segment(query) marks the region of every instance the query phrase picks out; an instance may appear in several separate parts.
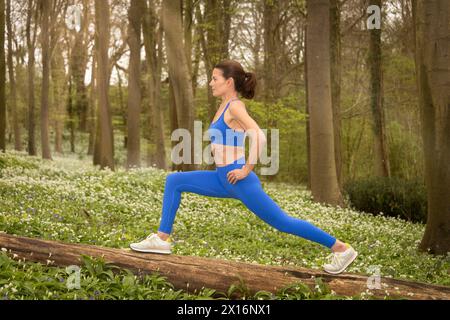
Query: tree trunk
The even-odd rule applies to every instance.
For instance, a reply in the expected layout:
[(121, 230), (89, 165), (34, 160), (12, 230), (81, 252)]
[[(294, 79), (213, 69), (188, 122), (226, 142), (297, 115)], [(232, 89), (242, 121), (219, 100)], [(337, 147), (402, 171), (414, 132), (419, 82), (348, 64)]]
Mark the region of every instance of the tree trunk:
[[(29, 155), (37, 156), (35, 137), (35, 106), (34, 83), (35, 54), (36, 27), (37, 23), (34, 24), (34, 31), (32, 35), (31, 25), (33, 19), (33, 15), (37, 16), (37, 9), (34, 0), (28, 0), (27, 17), (26, 33), (28, 54), (28, 151)], [(37, 21), (36, 16), (34, 21)]]
[[(251, 16), (254, 22), (254, 30), (258, 30), (254, 36), (254, 44), (251, 48), (252, 56), (254, 60), (254, 68), (257, 78), (257, 83), (264, 84), (264, 66), (261, 60), (261, 51), (263, 44), (264, 46), (261, 29), (263, 31), (264, 19), (262, 14), (264, 4), (261, 0), (257, 2), (251, 2)], [(257, 102), (263, 100), (265, 91), (263, 85), (257, 85), (255, 89), (255, 94), (254, 98)]]
[[(216, 0), (207, 0), (205, 6), (204, 15), (202, 15), (199, 6), (196, 11), (197, 20), (200, 26), (206, 25), (211, 27), (199, 27), (200, 31), (199, 33), (200, 41), (203, 53), (207, 79), (207, 83), (210, 83), (214, 65), (218, 63), (224, 59), (228, 58), (227, 45), (229, 41), (229, 30), (224, 30), (230, 14), (230, 11), (226, 12), (223, 7), (229, 7), (229, 3), (227, 1), (223, 2)], [(217, 111), (217, 106), (216, 99), (208, 87), (208, 117), (212, 120)]]
[(100, 135), (99, 140), (99, 156), (100, 166), (102, 169), (108, 167), (112, 170), (114, 170), (114, 155), (113, 132), (110, 107), (109, 103), (108, 92), (109, 83), (108, 82), (108, 69), (109, 61), (108, 57), (109, 37), (109, 1), (105, 0), (95, 0), (95, 10), (96, 26), (98, 37), (97, 56), (98, 54), (98, 69), (97, 73), (98, 77), (98, 90), (97, 88), (99, 111), (99, 131)]
[(186, 58), (189, 74), (192, 75), (192, 33), (193, 23), (194, 3), (193, 5), (194, 0), (186, 0), (181, 2), (181, 4), (186, 3), (182, 14), (184, 18), (183, 20), (184, 42), (184, 46), (185, 50)]
[(6, 106), (5, 83), (6, 74), (5, 55), (5, 0), (0, 0), (0, 151), (6, 152), (6, 116)]
[[(178, 128), (178, 123), (176, 106), (174, 90), (172, 85), (170, 81), (169, 82), (168, 88), (169, 96), (168, 98), (169, 102), (169, 116), (170, 126), (171, 132), (172, 132)], [(174, 171), (178, 171), (182, 170), (182, 164), (176, 164), (172, 160), (171, 170)], [(171, 149), (173, 150), (177, 143), (176, 141), (171, 140)]]
[(64, 59), (62, 47), (61, 43), (57, 43), (51, 59), (52, 59), (52, 65), (51, 70), (53, 90), (53, 102), (55, 110), (54, 120), (55, 134), (55, 152), (62, 154), (63, 150), (62, 143), (63, 145), (63, 132), (65, 115), (64, 108), (64, 103), (66, 95), (66, 77), (64, 63)]
[(97, 69), (96, 62), (96, 53), (95, 45), (92, 50), (93, 54), (92, 55), (92, 68), (90, 88), (90, 95), (89, 118), (89, 122), (88, 120), (89, 128), (89, 138), (88, 155), (94, 155), (95, 145), (96, 126), (97, 120), (96, 113), (97, 115), (96, 84), (96, 73)]
[(118, 98), (119, 102), (118, 102), (120, 113), (122, 117), (123, 121), (122, 125), (124, 138), (123, 139), (123, 148), (127, 150), (128, 135), (128, 131), (127, 118), (128, 116), (125, 104), (124, 103), (123, 93), (122, 82), (122, 78), (120, 74), (120, 70), (117, 66), (117, 63), (116, 65), (116, 69), (118, 81)]
[[(192, 81), (193, 93), (194, 99), (196, 96), (197, 87), (198, 83), (199, 69), (201, 58), (201, 45), (199, 32), (200, 33), (200, 26), (196, 25), (194, 27), (194, 39), (197, 39), (196, 40), (193, 45), (194, 45), (194, 51), (193, 56), (194, 54), (193, 66), (191, 74), (192, 76)], [(198, 10), (196, 9), (194, 8), (194, 10)]]
[(163, 59), (163, 52), (162, 48), (163, 40), (163, 29), (162, 23), (158, 30), (157, 38), (158, 48), (158, 53), (156, 65), (156, 71), (155, 75), (157, 76), (155, 83), (155, 92), (154, 99), (155, 97), (154, 108), (154, 126), (156, 150), (156, 167), (166, 170), (167, 169), (166, 156), (165, 144), (164, 127), (164, 116), (162, 107), (161, 92), (161, 79)]
[(78, 116), (78, 128), (83, 132), (87, 132), (87, 125), (88, 105), (87, 90), (85, 84), (85, 76), (87, 68), (88, 54), (88, 45), (87, 40), (89, 20), (89, 4), (88, 0), (83, 0), (83, 13), (80, 31), (74, 30), (75, 36), (75, 40), (71, 51), (72, 53), (70, 65), (71, 65), (71, 74), (73, 78), (74, 89), (75, 93), (73, 99), (74, 107)]
[(307, 174), (308, 178), (307, 185), (307, 189), (311, 191), (311, 145), (310, 143), (311, 139), (310, 120), (310, 116), (308, 96), (308, 79), (307, 46), (308, 43), (307, 38), (307, 29), (308, 25), (306, 22), (304, 29), (304, 55), (305, 59), (304, 66), (305, 90), (305, 102), (306, 124), (306, 140), (307, 162), (307, 167), (308, 171)]
[(280, 24), (278, 24), (280, 12), (280, 3), (277, 1), (264, 0), (264, 65), (263, 63), (264, 71), (264, 101), (266, 105), (266, 116), (267, 122), (266, 127), (272, 126), (270, 121), (271, 115), (269, 105), (274, 102), (278, 97), (279, 92), (278, 87), (279, 65), (278, 61), (279, 57), (279, 50), (280, 46), (279, 39), (279, 30)]
[(235, 299), (242, 298), (244, 294), (248, 296), (262, 290), (275, 293), (282, 288), (295, 283), (303, 283), (313, 290), (317, 282), (313, 279), (321, 278), (326, 285), (338, 295), (355, 296), (367, 291), (375, 298), (383, 299), (389, 294), (390, 299), (402, 298), (419, 300), (420, 299), (450, 299), (450, 287), (388, 278), (379, 278), (379, 284), (382, 289), (367, 287), (374, 280), (358, 274), (345, 273), (340, 275), (331, 275), (319, 270), (287, 266), (272, 266), (238, 262), (193, 256), (183, 256), (139, 253), (126, 249), (119, 249), (82, 244), (74, 244), (16, 236), (0, 233), (0, 247), (8, 250), (9, 256), (28, 261), (39, 262), (46, 265), (62, 267), (72, 265), (81, 265), (81, 255), (99, 258), (103, 257), (105, 262), (131, 271), (139, 276), (147, 274), (158, 273), (169, 281), (178, 290), (186, 290), (190, 292), (200, 291), (204, 287), (226, 293), (231, 285), (243, 285), (243, 291), (236, 290), (230, 298)]
[(13, 120), (14, 140), (15, 150), (22, 151), (21, 130), (19, 123), (17, 109), (18, 106), (17, 101), (17, 91), (13, 60), (13, 48), (12, 50), (13, 33), (11, 21), (11, 0), (7, 0), (7, 8), (6, 19), (8, 39), (8, 57), (7, 59), (9, 76), (10, 88), (10, 97)]
[(49, 105), (50, 71), (50, 59), (49, 36), (49, 21), (50, 11), (52, 4), (52, 0), (41, 0), (42, 19), (41, 32), (42, 61), (43, 69), (42, 87), (41, 96), (41, 136), (42, 158), (52, 160), (51, 155), (48, 128), (49, 130)]
[(341, 127), (340, 104), (341, 80), (341, 40), (340, 35), (341, 31), (340, 24), (340, 4), (339, 0), (330, 0), (330, 60), (331, 84), (333, 117), (334, 139), (335, 160), (336, 166), (336, 171), (339, 186), (342, 192), (342, 165), (341, 142)]
[(343, 206), (343, 199), (339, 187), (336, 172), (334, 145), (333, 115), (331, 101), (330, 56), (329, 16), (330, 10), (330, 5), (328, 0), (312, 1), (307, 1), (308, 9), (307, 21), (308, 21), (307, 35), (308, 101), (310, 121), (311, 173), (311, 189), (314, 200), (321, 203)]
[(190, 149), (183, 152), (190, 151), (189, 163), (183, 163), (183, 171), (195, 170), (196, 166), (194, 163), (194, 124), (193, 126), (194, 114), (192, 84), (187, 65), (185, 51), (183, 43), (180, 6), (178, 1), (168, 0), (163, 0), (163, 13), (165, 41), (167, 50), (167, 57), (169, 68), (169, 76), (172, 87), (173, 85), (178, 124), (178, 128), (186, 129), (190, 134)]
[(128, 98), (128, 122), (127, 161), (127, 167), (140, 167), (140, 124), (141, 102), (140, 72), (141, 26), (144, 6), (142, 0), (131, 0), (129, 11), (128, 42), (130, 49), (129, 75)]
[(165, 145), (164, 140), (164, 117), (161, 105), (161, 80), (163, 53), (162, 49), (163, 25), (162, 14), (160, 14), (159, 21), (159, 25), (157, 25), (158, 19), (154, 3), (151, 0), (148, 6), (146, 1), (145, 16), (143, 20), (143, 31), (146, 56), (148, 80), (147, 83), (148, 98), (149, 102), (147, 119), (149, 124), (148, 137), (149, 140), (148, 145), (147, 163), (150, 167), (154, 165), (158, 168), (167, 170)]
[(450, 6), (447, 0), (431, 0), (427, 1), (417, 0), (413, 2), (414, 7), (416, 39), (416, 65), (417, 83), (419, 91), (419, 103), (421, 111), (422, 127), (422, 135), (424, 147), (425, 165), (425, 177), (427, 189), (428, 214), (425, 232), (419, 247), (423, 251), (427, 251), (433, 254), (445, 254), (450, 252), (450, 208), (449, 204), (450, 194), (450, 77)]
[[(382, 68), (381, 37), (381, 29), (370, 29), (369, 63), (371, 76), (371, 106), (373, 118), (374, 148), (375, 174), (378, 176), (389, 177), (390, 173), (386, 135), (384, 110), (383, 101), (383, 85)], [(378, 5), (381, 9), (381, 0), (370, 0), (370, 5)]]
[[(98, 92), (98, 79), (97, 77), (95, 83), (96, 87), (95, 88), (96, 98), (95, 102), (96, 106), (96, 112), (95, 110), (96, 115), (95, 134), (94, 143), (93, 164), (96, 165), (101, 165), (100, 163), (101, 149), (101, 135), (100, 114), (100, 109), (98, 97), (99, 93)], [(96, 73), (97, 75), (98, 69), (98, 60), (96, 58), (97, 65), (96, 69), (97, 67)]]
[(72, 78), (70, 75), (69, 78), (68, 92), (67, 103), (67, 111), (69, 120), (69, 126), (70, 138), (69, 136), (70, 144), (70, 152), (74, 153), (75, 151), (75, 114), (73, 104), (73, 87), (72, 82), (73, 84)]

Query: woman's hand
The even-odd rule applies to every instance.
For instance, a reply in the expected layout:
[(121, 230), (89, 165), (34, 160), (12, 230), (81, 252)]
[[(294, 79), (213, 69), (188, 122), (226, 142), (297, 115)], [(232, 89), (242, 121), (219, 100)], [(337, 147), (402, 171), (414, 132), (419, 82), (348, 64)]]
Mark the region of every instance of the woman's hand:
[(251, 173), (244, 167), (240, 169), (235, 169), (227, 173), (227, 177), (228, 181), (232, 184), (234, 184), (238, 181), (244, 179)]

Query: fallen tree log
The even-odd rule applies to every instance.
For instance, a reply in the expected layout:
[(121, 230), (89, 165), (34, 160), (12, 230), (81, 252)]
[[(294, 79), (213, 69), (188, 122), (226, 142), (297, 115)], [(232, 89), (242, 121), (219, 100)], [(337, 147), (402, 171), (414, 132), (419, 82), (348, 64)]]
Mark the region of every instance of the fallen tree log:
[[(379, 282), (380, 288), (368, 289), (368, 277), (356, 274), (344, 273), (337, 275), (331, 275), (321, 271), (297, 267), (279, 266), (270, 266), (191, 256), (168, 255), (141, 253), (135, 252), (128, 249), (119, 249), (82, 244), (67, 243), (10, 235), (0, 232), (0, 248), (6, 248), (11, 256), (29, 261), (47, 264), (50, 259), (51, 265), (58, 266), (81, 265), (81, 254), (93, 257), (102, 257), (106, 262), (131, 271), (136, 274), (141, 275), (157, 272), (166, 278), (177, 289), (186, 290), (190, 293), (206, 288), (214, 289), (220, 292), (226, 292), (231, 285), (239, 285), (241, 278), (251, 295), (262, 290), (274, 293), (281, 288), (290, 284), (301, 282), (313, 289), (316, 284), (315, 279), (320, 277), (337, 295), (354, 296), (365, 292), (376, 298), (382, 298), (386, 296), (390, 298), (417, 299), (450, 299), (450, 287), (415, 282), (382, 277)], [(240, 292), (236, 292), (231, 298), (240, 298)]]

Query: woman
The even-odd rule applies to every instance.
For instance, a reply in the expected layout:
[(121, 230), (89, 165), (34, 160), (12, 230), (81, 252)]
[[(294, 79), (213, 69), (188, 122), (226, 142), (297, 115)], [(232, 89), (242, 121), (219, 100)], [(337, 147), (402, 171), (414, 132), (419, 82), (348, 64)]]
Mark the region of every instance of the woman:
[[(264, 134), (255, 121), (248, 115), (244, 103), (238, 99), (238, 92), (246, 99), (253, 99), (256, 83), (255, 73), (244, 72), (242, 67), (237, 61), (225, 60), (214, 67), (210, 85), (214, 96), (222, 98), (222, 102), (208, 130), (211, 138), (211, 148), (216, 166), (216, 170), (204, 170), (185, 172), (175, 172), (168, 175), (166, 179), (160, 226), (156, 234), (152, 234), (142, 241), (129, 245), (132, 249), (141, 252), (149, 252), (171, 254), (171, 245), (169, 237), (180, 202), (182, 192), (190, 192), (211, 197), (230, 198), (238, 199), (251, 211), (264, 221), (280, 231), (296, 235), (321, 244), (331, 249), (331, 263), (324, 266), (325, 271), (334, 274), (341, 273), (357, 257), (357, 252), (350, 246), (340, 241), (308, 222), (289, 216), (265, 193), (256, 174), (252, 171), (266, 141)], [(251, 140), (248, 162), (245, 164), (245, 149), (243, 145), (244, 137), (248, 132)]]

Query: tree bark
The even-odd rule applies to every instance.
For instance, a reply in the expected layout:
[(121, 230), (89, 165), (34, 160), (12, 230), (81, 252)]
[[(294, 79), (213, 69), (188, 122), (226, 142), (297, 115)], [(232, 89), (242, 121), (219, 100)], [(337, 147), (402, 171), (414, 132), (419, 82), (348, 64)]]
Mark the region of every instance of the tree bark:
[[(168, 87), (168, 91), (169, 117), (170, 127), (172, 132), (176, 129), (178, 128), (178, 122), (176, 106), (174, 89), (172, 85), (169, 80)], [(171, 171), (178, 171), (182, 170), (182, 164), (175, 164), (172, 160)], [(177, 143), (176, 141), (171, 141), (171, 149), (173, 150)]]
[(53, 98), (54, 110), (55, 114), (54, 117), (55, 139), (55, 152), (62, 154), (63, 152), (63, 134), (65, 114), (64, 102), (67, 98), (67, 90), (66, 83), (67, 79), (65, 71), (63, 51), (62, 48), (64, 47), (59, 43), (57, 43), (51, 59), (52, 59), (51, 75), (53, 88)]
[[(194, 59), (192, 62), (193, 65), (191, 75), (192, 75), (192, 79), (193, 95), (195, 99), (196, 95), (198, 83), (199, 72), (200, 62), (202, 60), (201, 49), (201, 44), (200, 37), (201, 29), (198, 25), (198, 23), (194, 25), (194, 36), (195, 42), (193, 43), (194, 49), (193, 55)], [(196, 15), (195, 11), (199, 9), (195, 8), (193, 8), (194, 12), (195, 17)]]
[[(37, 13), (36, 2), (33, 0), (28, 0), (26, 34), (28, 54), (28, 123), (28, 154), (33, 156), (37, 155), (35, 136), (35, 106), (34, 83), (34, 79), (35, 71), (34, 73), (35, 63), (35, 43), (37, 31), (36, 30)], [(32, 23), (33, 19), (35, 23), (34, 26), (34, 32), (32, 32)]]
[(0, 0), (0, 151), (6, 152), (6, 116), (6, 105), (5, 82), (6, 74), (5, 53), (5, 0)]
[(264, 62), (263, 66), (264, 70), (264, 101), (266, 105), (266, 115), (267, 123), (266, 127), (270, 127), (271, 125), (270, 121), (271, 115), (269, 106), (279, 97), (278, 83), (279, 71), (279, 63), (278, 63), (280, 48), (279, 36), (280, 30), (279, 31), (280, 2), (276, 1), (264, 0)]
[(96, 130), (97, 116), (96, 118), (97, 112), (96, 87), (96, 73), (97, 69), (96, 56), (95, 51), (96, 53), (95, 45), (94, 45), (92, 57), (92, 68), (90, 88), (90, 93), (89, 120), (88, 122), (89, 126), (89, 140), (88, 155), (93, 155), (95, 148), (95, 140)]
[(67, 101), (67, 110), (69, 121), (69, 130), (70, 134), (69, 138), (70, 142), (70, 152), (75, 153), (75, 116), (73, 100), (73, 87), (72, 83), (73, 83), (71, 76), (69, 76), (68, 94)]
[[(383, 99), (383, 88), (382, 65), (381, 38), (381, 29), (371, 29), (370, 34), (369, 57), (368, 55), (371, 78), (371, 105), (373, 120), (374, 144), (374, 156), (375, 173), (377, 176), (390, 177), (390, 169), (386, 137), (386, 132), (385, 117)], [(370, 0), (369, 5), (378, 5), (381, 9), (381, 0)]]
[(450, 194), (450, 61), (450, 6), (447, 0), (431, 0), (427, 1), (417, 0), (412, 3), (414, 7), (416, 42), (416, 64), (417, 84), (419, 92), (419, 103), (421, 111), (422, 128), (425, 162), (425, 178), (427, 190), (428, 213), (426, 229), (418, 249), (434, 254), (445, 254), (450, 252), (450, 208), (449, 204)]
[(341, 83), (341, 39), (340, 35), (341, 31), (340, 24), (341, 15), (340, 10), (340, 0), (330, 0), (330, 61), (331, 83), (333, 117), (334, 139), (335, 160), (336, 166), (336, 172), (339, 186), (342, 192), (342, 165), (341, 142), (341, 120), (340, 111)]
[(129, 11), (128, 42), (130, 49), (129, 75), (128, 96), (128, 119), (127, 123), (128, 127), (127, 154), (127, 167), (140, 167), (140, 124), (141, 102), (140, 70), (141, 26), (144, 6), (142, 0), (131, 0)]
[(83, 0), (83, 13), (80, 31), (73, 30), (74, 35), (74, 39), (70, 64), (73, 83), (75, 93), (73, 97), (73, 100), (75, 111), (78, 116), (78, 128), (83, 132), (87, 132), (88, 99), (87, 94), (87, 90), (85, 84), (85, 76), (87, 68), (88, 54), (88, 40), (87, 42), (89, 19), (89, 9), (90, 5), (88, 0)]
[(17, 89), (14, 69), (12, 44), (13, 38), (13, 31), (11, 21), (11, 0), (7, 0), (7, 8), (6, 19), (8, 39), (8, 55), (7, 60), (9, 76), (10, 88), (10, 100), (11, 106), (13, 119), (13, 123), (14, 139), (15, 150), (22, 151), (21, 130), (19, 123), (18, 117), (17, 106), (18, 108), (17, 99)]
[(148, 145), (147, 163), (150, 167), (154, 165), (158, 168), (167, 170), (165, 145), (164, 140), (164, 115), (161, 106), (161, 78), (163, 58), (162, 42), (163, 38), (163, 21), (161, 11), (158, 17), (155, 5), (151, 0), (147, 6), (147, 0), (145, 3), (145, 16), (143, 20), (143, 32), (146, 57), (148, 79), (147, 84), (147, 90), (149, 103), (147, 119), (149, 124), (148, 135), (149, 140)]
[(178, 128), (186, 129), (190, 134), (190, 152), (189, 163), (183, 163), (182, 167), (184, 171), (196, 170), (196, 166), (194, 163), (194, 110), (192, 84), (186, 59), (185, 51), (183, 43), (183, 34), (181, 22), (181, 15), (179, 1), (167, 0), (163, 0), (163, 14), (164, 26), (165, 42), (167, 50), (167, 57), (169, 68), (169, 79), (172, 86), (173, 86), (178, 124)]
[(194, 0), (186, 0), (181, 2), (181, 4), (183, 7), (182, 15), (183, 19), (184, 42), (184, 46), (189, 74), (192, 75), (192, 39), (193, 19), (193, 15), (195, 7), (194, 6)]
[[(257, 76), (257, 82), (264, 84), (264, 66), (263, 62), (261, 58), (261, 49), (264, 44), (263, 40), (263, 36), (260, 32), (256, 32), (254, 39), (254, 44), (251, 48), (252, 54), (254, 61), (254, 69)], [(260, 1), (251, 3), (252, 18), (255, 24), (254, 29), (259, 31), (259, 30), (263, 30), (264, 20), (263, 15), (262, 15), (264, 3)], [(257, 101), (259, 100), (263, 100), (263, 96), (265, 92), (263, 85), (257, 85), (255, 89), (255, 95), (254, 99)]]
[[(230, 2), (226, 1), (211, 0), (207, 0), (205, 5), (204, 14), (203, 16), (198, 6), (196, 13), (197, 20), (200, 26), (199, 29), (199, 35), (205, 66), (207, 79), (207, 83), (210, 83), (214, 65), (229, 57), (228, 48), (229, 37), (230, 35), (229, 30), (225, 30), (229, 20), (231, 19), (229, 10), (231, 6)], [(213, 119), (217, 111), (217, 106), (216, 99), (208, 87), (208, 115), (209, 119)], [(225, 10), (226, 7), (228, 11)]]
[(232, 299), (242, 298), (244, 293), (252, 295), (261, 290), (275, 293), (280, 289), (291, 284), (302, 282), (312, 289), (316, 283), (314, 279), (321, 278), (326, 285), (338, 295), (353, 296), (366, 292), (372, 293), (372, 297), (383, 299), (389, 293), (389, 298), (424, 299), (450, 299), (450, 287), (389, 278), (379, 278), (380, 289), (376, 288), (372, 289), (367, 286), (372, 280), (365, 276), (348, 273), (337, 275), (331, 275), (319, 270), (287, 266), (272, 266), (238, 262), (201, 257), (137, 253), (127, 249), (119, 249), (82, 244), (74, 244), (10, 235), (0, 232), (0, 248), (7, 248), (9, 256), (18, 255), (14, 258), (61, 267), (81, 264), (81, 255), (85, 255), (98, 258), (102, 257), (105, 262), (127, 269), (140, 276), (157, 272), (173, 284), (176, 290), (186, 290), (191, 293), (206, 288), (214, 289), (220, 292), (227, 292), (230, 286), (242, 284), (246, 290), (233, 292)]
[(41, 32), (42, 61), (43, 69), (41, 99), (41, 137), (42, 158), (52, 160), (51, 155), (49, 137), (49, 99), (50, 77), (50, 64), (49, 31), (49, 21), (50, 11), (52, 4), (52, 0), (41, 0), (42, 19)]
[(307, 30), (309, 24), (305, 23), (304, 30), (304, 60), (305, 58), (304, 67), (305, 91), (305, 102), (306, 124), (306, 129), (305, 127), (306, 135), (306, 141), (307, 163), (307, 171), (308, 169), (307, 176), (308, 176), (307, 183), (307, 189), (311, 191), (311, 139), (310, 120), (310, 116), (308, 96), (308, 73), (307, 50), (307, 43), (308, 45), (307, 36)]
[(122, 117), (123, 123), (122, 123), (124, 139), (123, 140), (123, 148), (127, 150), (128, 134), (128, 130), (127, 119), (128, 117), (127, 108), (124, 102), (124, 97), (122, 83), (122, 77), (120, 74), (120, 70), (117, 64), (115, 65), (116, 69), (118, 81), (117, 80), (118, 88), (118, 98), (119, 102), (118, 102), (120, 113)]
[(343, 206), (343, 200), (338, 183), (336, 169), (334, 143), (333, 112), (332, 114), (330, 67), (330, 51), (329, 20), (330, 6), (329, 1), (324, 0), (316, 1), (307, 1), (308, 11), (307, 43), (308, 103), (310, 117), (310, 139), (311, 161), (311, 189), (314, 200), (321, 203)]
[(98, 85), (97, 89), (99, 110), (99, 164), (102, 169), (108, 167), (112, 170), (114, 170), (114, 146), (112, 122), (108, 94), (109, 83), (108, 82), (108, 72), (109, 60), (108, 56), (109, 38), (109, 1), (105, 0), (95, 0), (95, 6), (96, 30), (98, 37), (97, 56), (98, 72), (97, 70), (98, 80)]

